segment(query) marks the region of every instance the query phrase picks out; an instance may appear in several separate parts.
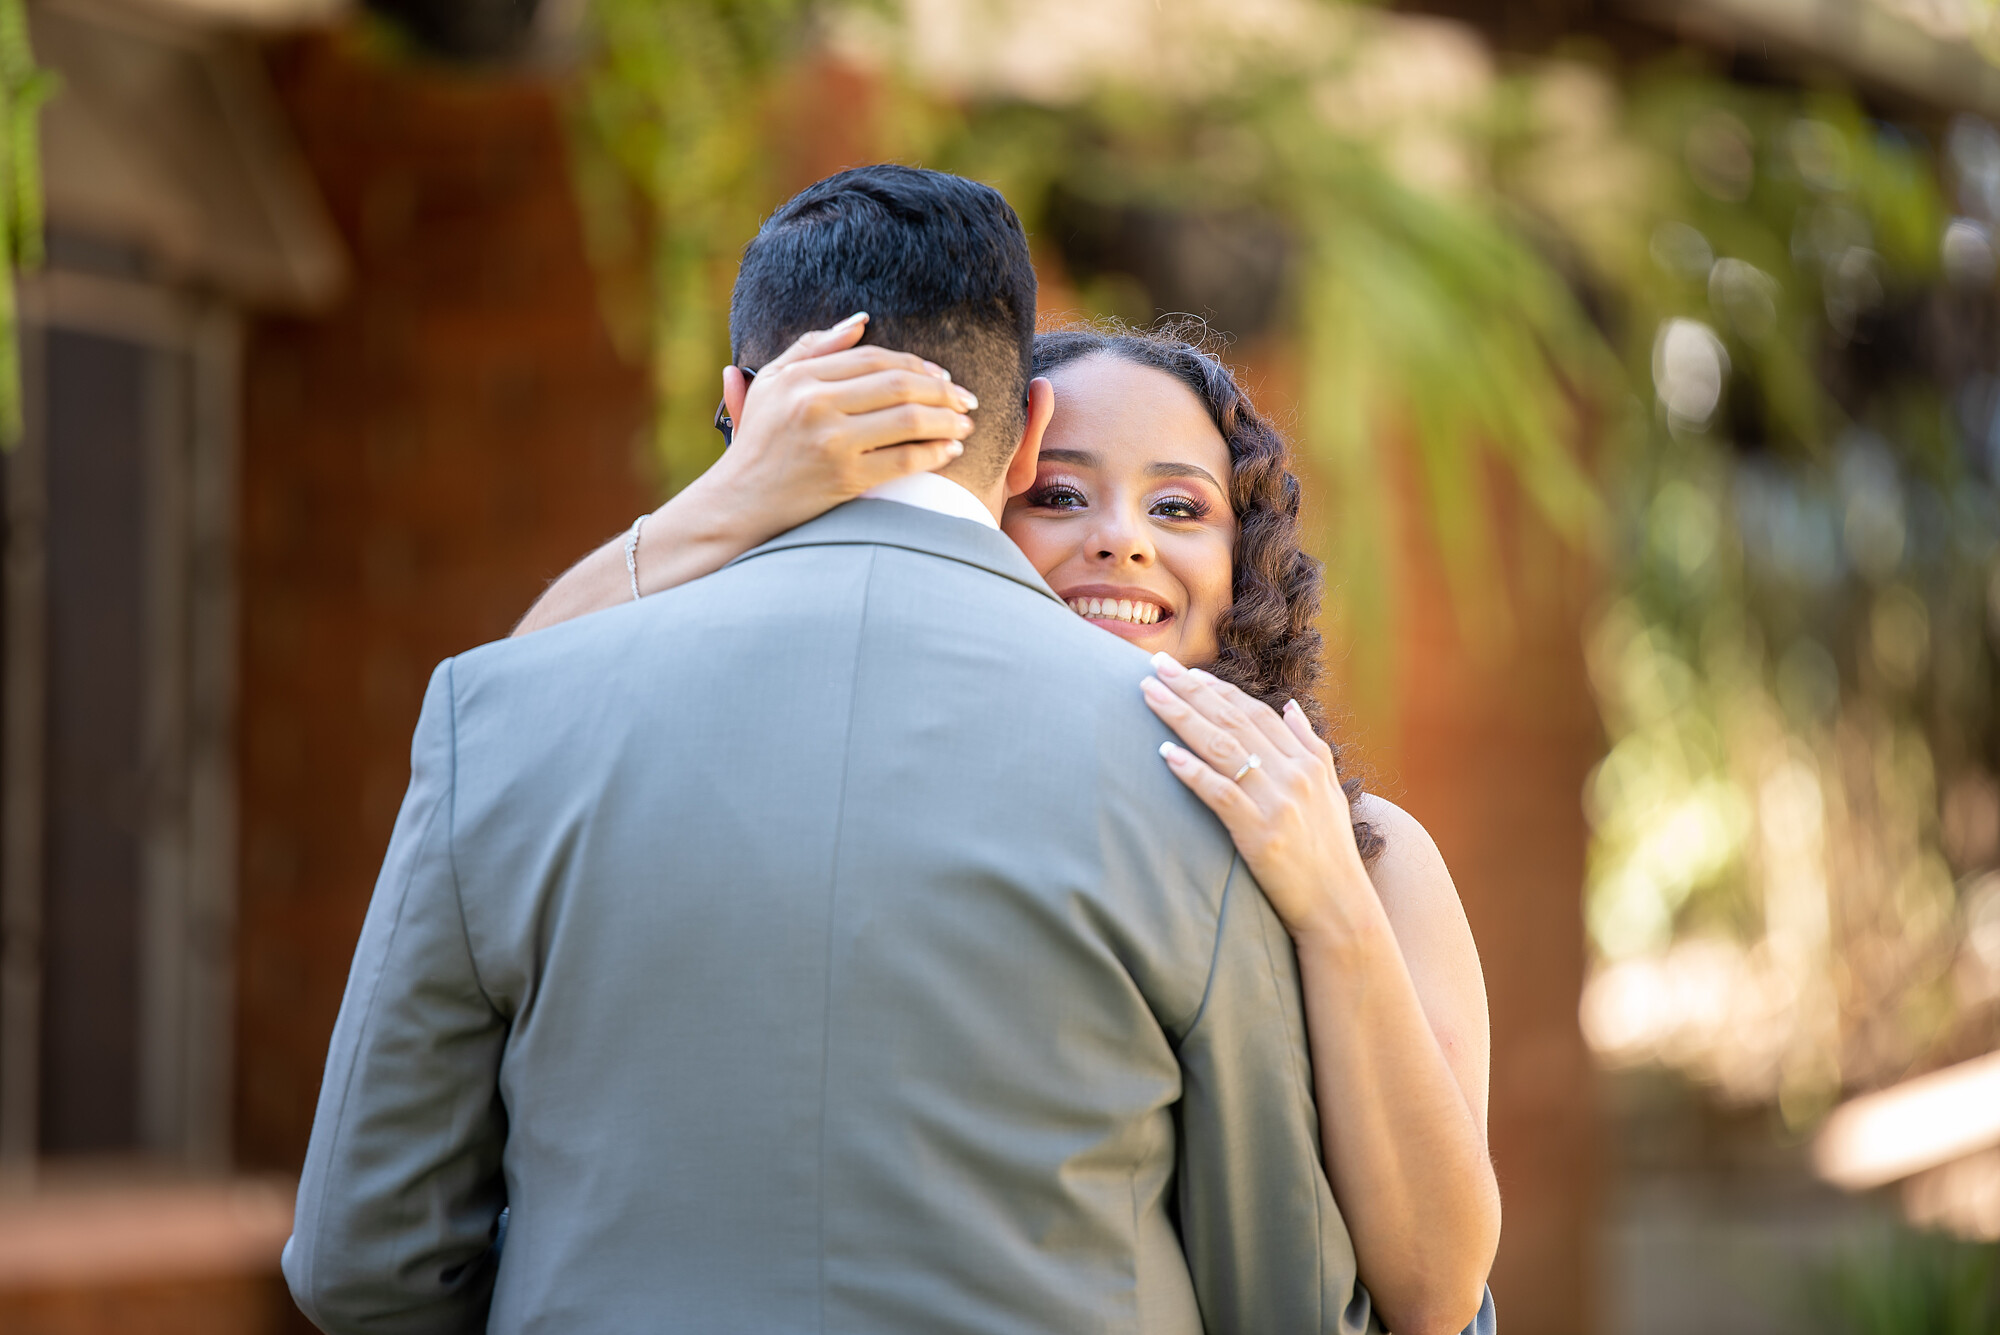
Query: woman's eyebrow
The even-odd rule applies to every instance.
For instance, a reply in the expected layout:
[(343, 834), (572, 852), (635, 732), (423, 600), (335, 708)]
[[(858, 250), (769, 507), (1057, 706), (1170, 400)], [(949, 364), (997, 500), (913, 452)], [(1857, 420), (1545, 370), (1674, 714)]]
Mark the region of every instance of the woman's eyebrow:
[(1042, 449), (1039, 454), (1039, 461), (1065, 464), (1081, 467), (1095, 467), (1098, 462), (1098, 456), (1091, 452), (1076, 450), (1056, 449)]
[(1218, 480), (1205, 469), (1190, 463), (1161, 462), (1148, 465), (1145, 471), (1147, 476), (1159, 478), (1196, 477), (1206, 480), (1219, 491), (1227, 491)]

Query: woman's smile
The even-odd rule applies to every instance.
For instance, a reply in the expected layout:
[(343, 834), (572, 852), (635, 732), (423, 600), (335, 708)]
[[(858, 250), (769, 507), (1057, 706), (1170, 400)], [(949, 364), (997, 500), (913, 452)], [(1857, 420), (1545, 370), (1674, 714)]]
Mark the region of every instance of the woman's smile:
[(1136, 641), (1161, 630), (1174, 616), (1169, 599), (1166, 595), (1149, 590), (1107, 585), (1083, 585), (1058, 591), (1073, 612), (1112, 632)]

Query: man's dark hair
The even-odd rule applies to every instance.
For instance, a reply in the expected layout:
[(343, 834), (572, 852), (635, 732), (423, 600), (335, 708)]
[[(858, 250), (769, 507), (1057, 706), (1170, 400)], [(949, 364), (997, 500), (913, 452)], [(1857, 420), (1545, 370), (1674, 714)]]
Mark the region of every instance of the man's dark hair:
[(804, 332), (828, 327), (858, 310), (871, 315), (864, 341), (914, 353), (942, 365), (981, 400), (965, 459), (983, 476), (996, 476), (1020, 440), (1032, 357), (1036, 284), (1023, 225), (1006, 199), (990, 186), (936, 171), (884, 164), (844, 170), (805, 189), (773, 213), (746, 247), (732, 298), (730, 332), (735, 362), (754, 369), (781, 352)]

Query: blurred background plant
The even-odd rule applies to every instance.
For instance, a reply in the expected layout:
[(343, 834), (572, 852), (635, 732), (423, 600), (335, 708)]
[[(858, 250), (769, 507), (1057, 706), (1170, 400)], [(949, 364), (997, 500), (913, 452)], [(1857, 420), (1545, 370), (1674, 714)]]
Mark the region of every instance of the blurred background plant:
[(658, 403), (655, 433), (664, 482), (671, 491), (699, 474), (715, 456), (704, 402), (719, 398), (720, 368), (728, 362), (727, 299), (741, 246), (779, 196), (767, 124), (776, 92), (796, 60), (810, 0), (698, 0), (664, 5), (653, 0), (595, 0), (587, 11), (592, 68), (576, 99), (575, 176), (610, 328), (628, 352), (649, 359)]
[(1620, 516), (1613, 599), (1590, 636), (1589, 659), (1612, 745), (1585, 793), (1594, 829), (1587, 922), (1602, 968), (1584, 997), (1586, 1032), (1612, 1061), (1662, 1060), (1697, 1073), (1737, 1100), (1776, 1101), (1789, 1126), (1805, 1127), (1846, 1087), (1868, 1087), (1993, 1047), (1996, 967), (1990, 870), (2000, 843), (2000, 796), (1993, 784), (1997, 509), (1991, 210), (2000, 139), (1986, 122), (1961, 116), (1936, 148), (1832, 95), (1738, 90), (1666, 69), (1633, 90), (1627, 122), (1657, 185), (1645, 207), (1584, 232), (1597, 273), (1616, 274), (1631, 379), (1652, 385), (1652, 409), (1621, 450), (1609, 483)]
[(0, 251), (4, 251), (4, 281), (0, 281), (0, 450), (9, 449), (19, 440), (23, 427), (19, 342), (13, 278), (19, 271), (36, 269), (42, 258), (43, 234), (38, 125), (40, 107), (56, 89), (53, 76), (37, 67), (30, 46), (22, 0), (0, 0)]
[(1982, 1335), (2000, 1328), (2000, 1246), (1962, 1241), (1944, 1234), (1888, 1230), (1817, 1274), (1807, 1305), (1829, 1329), (1849, 1335)]

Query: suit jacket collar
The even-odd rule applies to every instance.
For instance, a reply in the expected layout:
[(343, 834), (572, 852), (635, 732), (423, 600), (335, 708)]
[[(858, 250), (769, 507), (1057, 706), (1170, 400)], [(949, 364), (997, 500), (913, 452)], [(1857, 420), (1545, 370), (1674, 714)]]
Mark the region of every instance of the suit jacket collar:
[(730, 565), (753, 559), (765, 553), (810, 546), (869, 545), (898, 547), (965, 563), (1020, 584), (1057, 602), (1061, 601), (1012, 542), (999, 531), (962, 519), (894, 501), (864, 498), (848, 502), (737, 557)]

